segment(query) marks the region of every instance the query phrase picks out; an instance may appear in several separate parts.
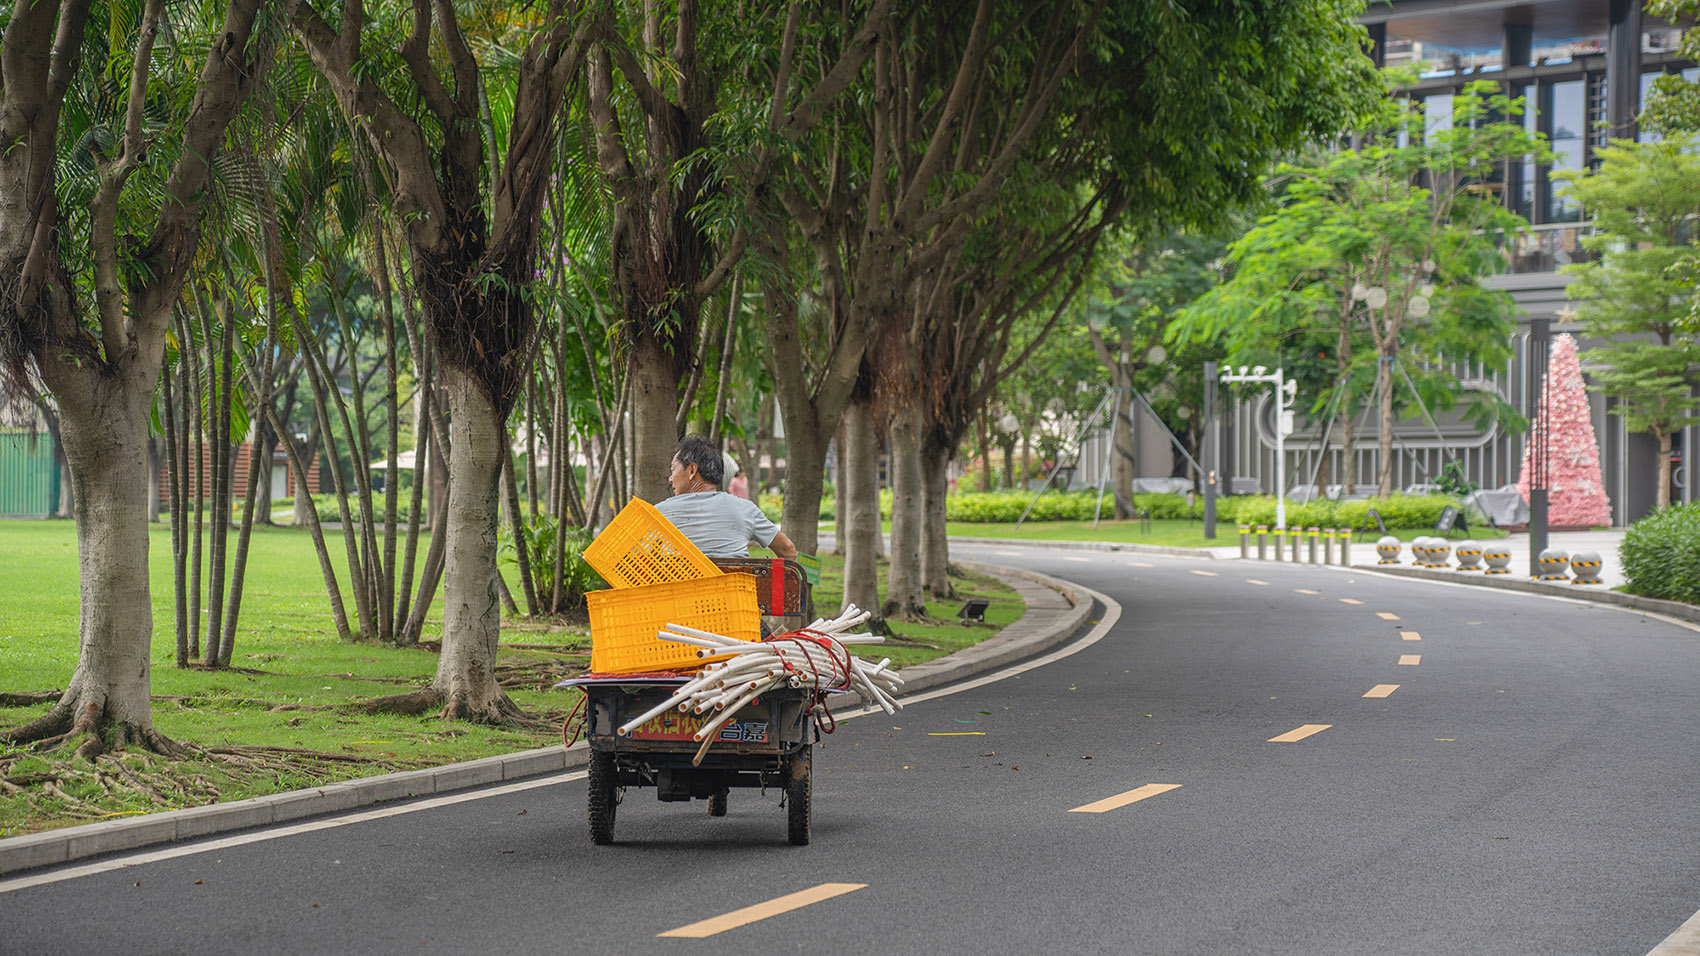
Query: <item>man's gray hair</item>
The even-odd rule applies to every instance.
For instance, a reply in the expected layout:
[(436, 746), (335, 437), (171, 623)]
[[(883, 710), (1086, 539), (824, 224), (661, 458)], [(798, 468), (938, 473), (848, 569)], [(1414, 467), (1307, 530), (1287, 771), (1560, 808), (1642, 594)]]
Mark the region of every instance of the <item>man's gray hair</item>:
[(720, 452), (704, 437), (692, 435), (683, 439), (678, 446), (674, 456), (682, 467), (695, 465), (702, 479), (718, 487), (721, 483), (724, 474), (723, 461)]

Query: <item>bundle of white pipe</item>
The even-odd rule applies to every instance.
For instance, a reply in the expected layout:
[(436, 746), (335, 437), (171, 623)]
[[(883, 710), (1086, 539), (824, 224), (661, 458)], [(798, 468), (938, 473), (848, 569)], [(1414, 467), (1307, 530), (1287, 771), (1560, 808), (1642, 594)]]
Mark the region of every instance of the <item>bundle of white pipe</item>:
[(894, 696), (902, 680), (889, 669), (889, 657), (873, 664), (851, 655), (844, 645), (881, 642), (882, 636), (844, 633), (869, 619), (869, 613), (850, 605), (836, 618), (816, 620), (802, 631), (757, 642), (747, 642), (672, 623), (657, 633), (658, 638), (699, 647), (698, 657), (732, 655), (730, 659), (707, 667), (666, 700), (616, 729), (623, 736), (670, 709), (699, 714), (718, 712), (693, 737), (703, 742), (693, 763), (700, 762), (720, 727), (747, 703), (764, 693), (782, 687), (824, 690), (856, 690), (892, 715), (901, 705)]

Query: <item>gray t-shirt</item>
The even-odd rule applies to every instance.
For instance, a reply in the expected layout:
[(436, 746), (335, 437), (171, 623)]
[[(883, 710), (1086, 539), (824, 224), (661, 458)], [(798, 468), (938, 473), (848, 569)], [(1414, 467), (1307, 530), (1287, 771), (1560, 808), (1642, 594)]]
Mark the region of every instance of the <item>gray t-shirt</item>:
[(748, 543), (753, 539), (764, 547), (768, 547), (780, 529), (753, 502), (724, 492), (710, 491), (675, 495), (658, 503), (656, 508), (708, 557), (748, 557)]

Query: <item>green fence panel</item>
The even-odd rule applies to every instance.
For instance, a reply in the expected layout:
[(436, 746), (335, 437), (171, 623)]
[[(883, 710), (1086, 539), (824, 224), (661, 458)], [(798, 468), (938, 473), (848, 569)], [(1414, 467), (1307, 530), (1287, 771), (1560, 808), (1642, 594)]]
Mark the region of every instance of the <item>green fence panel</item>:
[(51, 438), (45, 433), (12, 433), (0, 433), (0, 517), (48, 517), (56, 507), (58, 470)]

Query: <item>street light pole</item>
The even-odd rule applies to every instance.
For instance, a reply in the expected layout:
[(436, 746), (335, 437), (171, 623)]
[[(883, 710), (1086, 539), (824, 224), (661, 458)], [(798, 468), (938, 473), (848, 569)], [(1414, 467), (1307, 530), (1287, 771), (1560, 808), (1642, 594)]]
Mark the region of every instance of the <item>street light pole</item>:
[(1275, 489), (1276, 493), (1276, 528), (1286, 530), (1285, 494), (1284, 436), (1292, 431), (1294, 420), (1291, 408), (1296, 396), (1296, 381), (1285, 380), (1283, 369), (1277, 367), (1271, 375), (1263, 365), (1250, 369), (1242, 365), (1236, 374), (1232, 369), (1222, 373), (1220, 381), (1224, 383), (1241, 383), (1268, 382), (1274, 386), (1273, 396), (1276, 403), (1275, 439), (1276, 461)]

